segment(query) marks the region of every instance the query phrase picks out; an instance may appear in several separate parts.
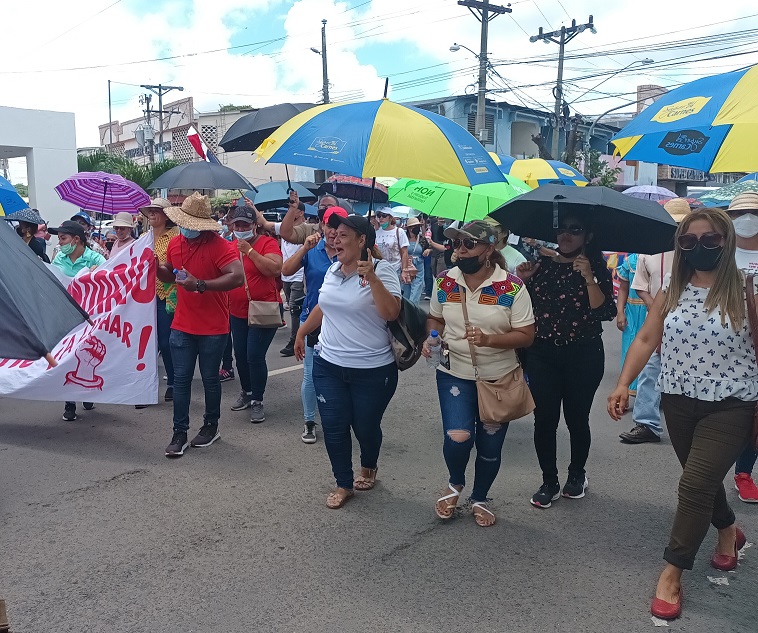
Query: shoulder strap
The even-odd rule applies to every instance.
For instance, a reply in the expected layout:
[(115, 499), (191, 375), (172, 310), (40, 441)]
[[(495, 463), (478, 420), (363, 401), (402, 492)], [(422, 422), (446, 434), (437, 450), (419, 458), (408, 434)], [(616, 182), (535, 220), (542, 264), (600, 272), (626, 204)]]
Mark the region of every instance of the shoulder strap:
[(244, 284), (248, 301), (248, 302), (252, 301), (249, 290), (248, 283), (246, 275), (244, 268), (244, 264), (243, 257), (242, 253), (240, 253), (240, 261), (243, 267), (243, 274), (245, 278), (244, 280)]
[(746, 277), (746, 300), (748, 320), (751, 328), (751, 335), (756, 353), (758, 355), (758, 315), (756, 311), (756, 302), (754, 284), (754, 275), (749, 273)]
[[(464, 323), (467, 329), (470, 324), (467, 307), (467, 294), (464, 286), (459, 281), (459, 285), (461, 296), (461, 303), (464, 319)], [(478, 369), (476, 359), (476, 351), (474, 346), (471, 341), (467, 338), (473, 367), (475, 374), (475, 380), (479, 379)]]

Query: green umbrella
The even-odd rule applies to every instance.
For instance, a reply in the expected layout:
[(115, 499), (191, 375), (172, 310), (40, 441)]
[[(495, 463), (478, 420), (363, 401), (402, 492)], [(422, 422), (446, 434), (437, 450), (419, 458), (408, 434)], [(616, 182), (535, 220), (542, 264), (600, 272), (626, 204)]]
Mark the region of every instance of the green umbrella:
[(403, 178), (399, 180), (388, 189), (390, 201), (407, 205), (429, 215), (463, 221), (483, 219), (490, 213), (512, 199), (532, 190), (527, 184), (515, 177), (505, 176), (506, 181), (481, 184), (469, 187), (459, 185)]
[(745, 192), (754, 191), (758, 192), (758, 181), (743, 181), (731, 184), (701, 196), (699, 199), (705, 206), (727, 207), (732, 200), (738, 195)]

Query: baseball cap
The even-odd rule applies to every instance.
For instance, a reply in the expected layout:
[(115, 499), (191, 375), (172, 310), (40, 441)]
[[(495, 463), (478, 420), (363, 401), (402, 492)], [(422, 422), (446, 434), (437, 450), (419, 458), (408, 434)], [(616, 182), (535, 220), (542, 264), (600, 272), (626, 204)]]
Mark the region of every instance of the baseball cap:
[(256, 224), (256, 217), (255, 212), (251, 209), (247, 207), (236, 207), (232, 213), (228, 223), (232, 223), (239, 220), (245, 222), (252, 224)]
[(346, 217), (350, 214), (343, 208), (338, 206), (334, 206), (328, 208), (324, 211), (322, 221), (327, 224), (329, 223), (329, 219), (332, 215), (336, 215), (342, 217)]
[(374, 229), (369, 220), (365, 217), (357, 214), (343, 215), (335, 211), (330, 216), (327, 223), (331, 227), (336, 229), (341, 225), (347, 226), (361, 234), (366, 236), (366, 247), (370, 249), (375, 245), (376, 239), (376, 234)]
[(75, 221), (67, 220), (62, 223), (61, 226), (56, 228), (52, 227), (48, 228), (48, 230), (51, 234), (56, 235), (61, 234), (61, 233), (79, 237), (84, 245), (86, 242), (86, 236), (84, 230), (80, 224)]
[(469, 222), (458, 228), (452, 226), (447, 228), (444, 232), (444, 236), (450, 239), (462, 237), (467, 237), (484, 243), (495, 244), (497, 240), (495, 233), (495, 228), (484, 220), (477, 220)]
[(84, 220), (89, 226), (94, 226), (94, 222), (88, 213), (82, 209), (69, 219), (73, 222), (76, 218), (80, 218)]

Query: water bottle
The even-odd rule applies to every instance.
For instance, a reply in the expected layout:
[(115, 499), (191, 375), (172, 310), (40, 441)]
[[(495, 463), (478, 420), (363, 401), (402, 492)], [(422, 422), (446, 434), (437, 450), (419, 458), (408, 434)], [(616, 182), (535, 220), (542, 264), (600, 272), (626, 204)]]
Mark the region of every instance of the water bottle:
[(183, 268), (182, 270), (174, 269), (173, 272), (174, 272), (176, 281), (182, 281), (186, 280), (188, 275), (186, 271)]
[(429, 358), (427, 358), (427, 362), (428, 366), (434, 369), (441, 363), (441, 339), (439, 338), (439, 334), (437, 330), (432, 330), (428, 339), (427, 342), (428, 347), (431, 353)]

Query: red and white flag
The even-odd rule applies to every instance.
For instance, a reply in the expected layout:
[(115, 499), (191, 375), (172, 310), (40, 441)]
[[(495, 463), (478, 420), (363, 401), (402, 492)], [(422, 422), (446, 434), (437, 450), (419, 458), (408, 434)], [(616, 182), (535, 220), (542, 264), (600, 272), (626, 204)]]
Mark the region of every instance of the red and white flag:
[(187, 132), (187, 137), (188, 141), (192, 146), (196, 152), (204, 161), (214, 163), (219, 163), (219, 162), (215, 155), (207, 146), (194, 126), (190, 126)]

